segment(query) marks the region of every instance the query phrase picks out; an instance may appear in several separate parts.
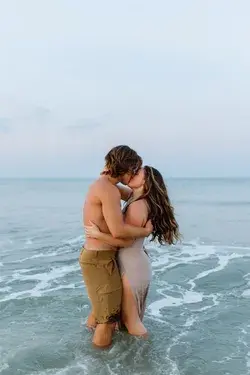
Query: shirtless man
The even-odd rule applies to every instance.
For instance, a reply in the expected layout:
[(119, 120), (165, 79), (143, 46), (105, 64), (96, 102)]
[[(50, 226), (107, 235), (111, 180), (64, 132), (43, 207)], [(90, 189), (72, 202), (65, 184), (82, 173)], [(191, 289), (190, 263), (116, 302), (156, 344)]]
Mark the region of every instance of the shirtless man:
[[(84, 206), (84, 226), (91, 225), (91, 222), (96, 223), (102, 232), (111, 233), (114, 238), (136, 238), (149, 236), (153, 229), (150, 221), (145, 228), (135, 227), (124, 223), (121, 208), (121, 199), (124, 199), (123, 190), (119, 190), (116, 185), (120, 182), (126, 185), (142, 166), (142, 158), (133, 150), (129, 147), (123, 145), (115, 147), (109, 151), (105, 158), (105, 168), (100, 177), (91, 185), (87, 194)], [(92, 311), (88, 319), (87, 325), (96, 327), (93, 339), (94, 346), (102, 347), (108, 347), (111, 343), (115, 323), (120, 320), (122, 289), (121, 279), (116, 260), (116, 248), (111, 246), (96, 239), (87, 238), (79, 258), (84, 280), (92, 307)]]

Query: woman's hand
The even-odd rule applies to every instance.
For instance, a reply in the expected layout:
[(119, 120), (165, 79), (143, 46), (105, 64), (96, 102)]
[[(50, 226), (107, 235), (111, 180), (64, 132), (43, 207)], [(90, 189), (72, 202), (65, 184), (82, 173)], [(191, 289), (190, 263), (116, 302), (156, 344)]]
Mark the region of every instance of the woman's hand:
[(85, 234), (87, 238), (91, 238), (98, 239), (101, 233), (101, 232), (98, 226), (92, 222), (90, 222), (91, 224), (91, 226), (87, 226), (83, 227), (85, 228)]

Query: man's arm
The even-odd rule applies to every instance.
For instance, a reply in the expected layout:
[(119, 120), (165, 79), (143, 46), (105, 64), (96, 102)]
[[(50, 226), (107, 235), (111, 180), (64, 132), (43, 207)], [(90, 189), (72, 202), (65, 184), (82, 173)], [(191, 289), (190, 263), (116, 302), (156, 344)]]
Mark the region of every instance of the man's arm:
[(110, 234), (109, 234), (101, 232), (100, 233), (96, 238), (101, 241), (112, 246), (118, 247), (119, 248), (128, 247), (133, 244), (134, 240), (135, 239), (129, 239), (115, 238)]
[(102, 205), (102, 209), (103, 215), (110, 232), (114, 238), (132, 238), (147, 237), (151, 232), (153, 228), (146, 228), (133, 226), (128, 224), (124, 223), (121, 209), (120, 204), (120, 199), (121, 197), (119, 191), (116, 186), (110, 184), (106, 184), (104, 188), (101, 191), (100, 198)]
[(132, 189), (131, 189), (128, 187), (123, 185), (117, 184), (119, 185), (116, 185), (118, 189), (119, 190), (121, 195), (121, 199), (126, 202), (127, 202), (130, 197), (132, 193)]
[[(91, 226), (85, 226), (85, 232), (87, 237), (94, 238), (113, 246), (120, 247), (128, 247), (132, 245), (135, 239), (129, 239), (115, 238), (110, 234), (105, 233), (100, 231), (99, 227), (93, 223)], [(143, 201), (136, 201), (129, 206), (125, 217), (125, 222), (128, 224), (143, 227), (147, 219), (147, 213), (148, 215), (147, 209)]]

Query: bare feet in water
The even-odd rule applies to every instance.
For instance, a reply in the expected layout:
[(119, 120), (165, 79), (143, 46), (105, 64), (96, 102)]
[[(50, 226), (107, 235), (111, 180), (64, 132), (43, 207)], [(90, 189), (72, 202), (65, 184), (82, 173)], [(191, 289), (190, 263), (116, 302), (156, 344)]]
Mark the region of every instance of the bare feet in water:
[(139, 319), (136, 323), (137, 324), (130, 325), (132, 324), (126, 324), (125, 322), (125, 325), (127, 328), (129, 334), (133, 336), (144, 338), (148, 338), (148, 334), (147, 330), (143, 324)]

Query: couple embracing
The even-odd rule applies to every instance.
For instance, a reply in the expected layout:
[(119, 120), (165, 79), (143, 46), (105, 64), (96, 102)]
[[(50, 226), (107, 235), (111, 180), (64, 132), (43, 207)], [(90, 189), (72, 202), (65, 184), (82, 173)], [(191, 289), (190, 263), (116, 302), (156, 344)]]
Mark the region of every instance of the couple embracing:
[[(110, 346), (115, 327), (124, 327), (130, 335), (141, 336), (148, 335), (143, 321), (146, 300), (151, 279), (151, 267), (149, 258), (143, 244), (146, 237), (152, 234), (152, 240), (157, 240), (161, 244), (171, 244), (179, 239), (179, 229), (163, 178), (159, 171), (152, 167), (146, 166), (142, 167), (142, 158), (128, 146), (122, 145), (110, 150), (105, 158), (105, 167), (101, 175), (90, 187), (85, 200), (83, 219), (85, 228), (86, 240), (81, 252), (79, 260), (92, 309), (87, 321), (87, 326), (95, 330), (93, 338), (94, 345), (100, 347)], [(125, 202), (123, 210), (121, 210), (121, 200)]]

